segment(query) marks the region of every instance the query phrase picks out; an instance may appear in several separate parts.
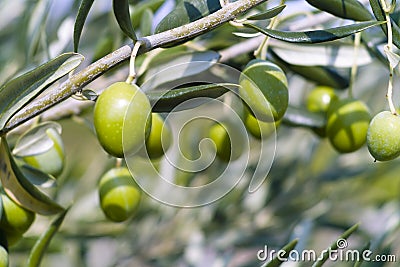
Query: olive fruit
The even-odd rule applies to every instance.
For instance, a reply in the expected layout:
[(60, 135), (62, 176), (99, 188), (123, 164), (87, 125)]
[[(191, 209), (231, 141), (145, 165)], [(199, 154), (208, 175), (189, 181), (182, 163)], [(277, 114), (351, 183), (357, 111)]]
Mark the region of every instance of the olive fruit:
[(239, 79), (240, 88), (239, 89), (239, 94), (242, 100), (244, 101), (251, 111), (259, 120), (267, 122), (279, 121), (283, 116), (288, 106), (288, 83), (285, 74), (279, 66), (267, 61), (258, 59), (250, 61), (244, 69)]
[(366, 141), (367, 131), (371, 118), (368, 107), (361, 101), (350, 98), (347, 99), (334, 101), (329, 107), (327, 113), (327, 121), (326, 132), (330, 142), (337, 151), (343, 153), (347, 153), (355, 151), (362, 147)]
[(248, 132), (254, 137), (259, 140), (268, 138), (269, 137), (273, 134), (276, 129), (276, 127), (280, 125), (280, 121), (273, 123), (275, 122), (265, 122), (261, 121), (256, 118), (246, 109), (245, 108), (244, 115), (244, 124)]
[(153, 159), (161, 157), (171, 144), (172, 136), (170, 127), (166, 124), (164, 120), (160, 115), (156, 113), (152, 113), (152, 123), (150, 133), (146, 141), (146, 146), (147, 154), (149, 158)]
[(2, 246), (0, 246), (0, 267), (8, 267), (9, 265), (9, 258), (7, 250)]
[(0, 193), (2, 201), (2, 214), (0, 222), (0, 227), (6, 234), (9, 245), (12, 245), (22, 237), (22, 234), (26, 232), (32, 224), (35, 218), (35, 213), (24, 208), (20, 206), (10, 199), (4, 192)]
[(330, 103), (338, 99), (338, 98), (333, 88), (326, 86), (318, 86), (312, 90), (307, 97), (306, 104), (307, 109), (312, 112), (317, 112), (326, 113), (329, 107)]
[(48, 150), (42, 153), (30, 156), (26, 156), (22, 158), (25, 163), (44, 172), (52, 175), (56, 177), (61, 174), (64, 166), (65, 160), (65, 151), (63, 142), (61, 137), (57, 130), (52, 128), (48, 128), (46, 132), (49, 137), (53, 142), (53, 146)]
[(109, 220), (116, 222), (122, 222), (133, 216), (138, 209), (141, 196), (141, 192), (130, 173), (126, 167), (112, 168), (102, 176), (99, 182), (99, 196), (101, 209)]
[(209, 131), (209, 138), (212, 140), (216, 147), (216, 156), (220, 159), (225, 162), (229, 162), (231, 160), (235, 160), (239, 158), (243, 150), (242, 143), (235, 143), (235, 145), (232, 144), (232, 140), (233, 136), (229, 136), (236, 134), (232, 124), (226, 123), (216, 123), (212, 125)]
[[(330, 105), (333, 101), (339, 100), (333, 88), (326, 86), (317, 86), (311, 91), (307, 97), (306, 102), (306, 106), (309, 111), (315, 113), (319, 113), (325, 116)], [(311, 129), (319, 136), (322, 137), (326, 137), (326, 127), (324, 126), (322, 127), (316, 127)]]
[(377, 114), (371, 121), (368, 129), (367, 136), (367, 143), (368, 149), (370, 153), (376, 160), (381, 161), (386, 161), (391, 160), (397, 158), (400, 154), (400, 116), (395, 115), (388, 111), (384, 111)]
[(146, 137), (151, 126), (151, 106), (147, 97), (140, 89), (137, 85), (133, 85), (123, 82), (117, 82), (110, 86), (101, 93), (96, 102), (94, 109), (94, 125), (98, 139), (104, 150), (113, 156), (121, 158), (124, 156), (124, 151), (127, 153), (136, 153), (145, 143)]

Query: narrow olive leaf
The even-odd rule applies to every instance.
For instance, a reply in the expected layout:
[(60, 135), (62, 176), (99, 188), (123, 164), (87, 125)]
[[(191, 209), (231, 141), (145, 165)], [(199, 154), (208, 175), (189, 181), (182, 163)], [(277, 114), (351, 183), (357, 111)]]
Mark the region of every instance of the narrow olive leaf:
[(131, 15), (132, 24), (134, 28), (137, 28), (140, 24), (142, 15), (145, 10), (149, 9), (154, 13), (156, 12), (159, 7), (163, 4), (165, 0), (148, 0), (146, 1), (142, 1), (138, 3), (134, 6), (134, 9)]
[[(285, 42), (276, 41), (270, 42), (270, 46), (275, 54), (277, 54), (281, 59), (290, 64), (302, 66), (328, 66), (340, 68), (350, 68), (353, 64), (353, 60), (348, 60), (355, 57), (354, 45), (348, 44), (319, 44), (309, 45), (301, 44), (303, 45), (289, 43)], [(358, 66), (366, 65), (374, 61), (372, 56), (364, 45), (361, 45), (358, 50), (357, 63)]]
[(146, 36), (151, 34), (152, 30), (153, 12), (148, 7), (143, 13), (141, 19), (140, 28), (140, 32), (142, 36)]
[(29, 182), (36, 186), (39, 186), (43, 188), (47, 188), (56, 186), (56, 180), (53, 176), (31, 166), (26, 164), (24, 164), (20, 166), (19, 167), (22, 173), (26, 178)]
[(78, 50), (81, 34), (86, 20), (89, 12), (94, 2), (94, 0), (82, 0), (76, 18), (74, 26), (73, 40), (74, 44), (74, 51), (77, 52)]
[(255, 25), (247, 23), (242, 24), (247, 27), (252, 28), (268, 36), (282, 41), (296, 43), (307, 43), (309, 44), (326, 42), (340, 39), (369, 28), (383, 23), (385, 22), (369, 21), (367, 22), (363, 22), (357, 23), (350, 25), (344, 26), (321, 30), (308, 31), (302, 32), (288, 32), (276, 30), (266, 29), (262, 29)]
[(6, 139), (3, 136), (0, 140), (0, 177), (1, 183), (5, 191), (10, 198), (23, 207), (36, 213), (43, 215), (52, 215), (60, 212), (65, 209), (34, 186), (25, 176), (16, 163), (10, 152)]
[(289, 243), (279, 250), (278, 254), (278, 258), (277, 256), (264, 266), (266, 267), (277, 267), (279, 266), (287, 259), (290, 252), (291, 251), (295, 248), (298, 242), (298, 239), (295, 239)]
[(357, 21), (367, 21), (372, 19), (372, 15), (370, 13), (363, 4), (356, 0), (332, 0), (328, 1), (312, 0), (306, 0), (309, 4), (320, 10), (327, 12), (341, 18), (354, 20)]
[(272, 8), (264, 12), (252, 15), (246, 18), (248, 20), (261, 20), (270, 19), (276, 16), (282, 12), (286, 6), (287, 5), (279, 5), (279, 6)]
[(320, 267), (328, 260), (331, 253), (328, 253), (328, 251), (333, 251), (338, 249), (344, 249), (347, 245), (346, 241), (349, 236), (358, 229), (359, 224), (355, 224), (343, 233), (327, 250), (326, 252), (321, 255), (318, 259), (312, 266), (313, 267)]
[(168, 30), (190, 23), (217, 11), (217, 10), (221, 9), (220, 1), (198, 0), (184, 0), (179, 2), (173, 11), (163, 18), (157, 26), (155, 32), (158, 33)]
[(325, 119), (323, 115), (322, 114), (310, 112), (307, 110), (291, 106), (289, 106), (282, 120), (284, 124), (294, 127), (320, 128), (325, 126)]
[(119, 25), (121, 30), (131, 39), (134, 41), (137, 40), (136, 34), (135, 34), (130, 15), (129, 6), (129, 1), (127, 0), (113, 0), (113, 9), (115, 17)]
[[(360, 267), (364, 261), (365, 260), (364, 257), (360, 257), (355, 263), (353, 267)], [(363, 253), (368, 250), (370, 249), (370, 245), (371, 245), (370, 241), (361, 249), (361, 253), (359, 254), (364, 255)]]
[(287, 69), (309, 80), (314, 82), (319, 85), (323, 85), (338, 89), (344, 89), (348, 88), (349, 84), (349, 78), (344, 76), (340, 74), (334, 69), (329, 67), (323, 66), (302, 66), (290, 64), (284, 61), (280, 58), (271, 50), (271, 54), (272, 54), (276, 63), (282, 67), (282, 68)]
[(174, 81), (200, 73), (210, 68), (217, 62), (220, 57), (219, 53), (210, 50), (206, 51), (186, 52), (187, 51), (179, 52), (171, 52), (167, 49), (161, 53), (150, 62), (145, 73), (138, 78), (138, 83), (144, 91), (151, 90), (159, 87), (159, 86), (168, 82)]
[(54, 219), (48, 229), (44, 232), (42, 234), (36, 242), (31, 251), (28, 259), (27, 262), (26, 266), (31, 267), (39, 267), (42, 259), (52, 239), (58, 231), (69, 209), (66, 209)]
[(80, 65), (84, 58), (82, 55), (74, 53), (65, 53), (50, 61), (16, 78), (9, 81), (0, 88), (0, 129), (4, 128), (9, 119), (32, 100), (45, 89)]
[[(163, 112), (178, 111), (183, 110), (190, 109), (205, 103), (205, 101), (220, 97), (227, 92), (231, 90), (237, 90), (238, 86), (235, 84), (223, 83), (221, 84), (209, 84), (205, 85), (193, 86), (170, 90), (164, 91), (157, 91), (157, 90), (146, 92), (152, 106), (153, 112)], [(197, 97), (201, 101), (195, 102), (195, 101)]]
[[(381, 26), (382, 29), (387, 36), (387, 29), (385, 13), (380, 3), (380, 0), (369, 0), (370, 4), (371, 7), (374, 15), (377, 20), (380, 21), (384, 22)], [(400, 28), (392, 19), (392, 26), (393, 42), (399, 49), (400, 47)]]
[(54, 144), (54, 143), (47, 133), (47, 129), (52, 129), (56, 130), (60, 135), (62, 130), (61, 125), (55, 122), (44, 122), (35, 126), (27, 131), (19, 137), (14, 148), (12, 152), (14, 156), (21, 157), (32, 156), (43, 153), (49, 150)]

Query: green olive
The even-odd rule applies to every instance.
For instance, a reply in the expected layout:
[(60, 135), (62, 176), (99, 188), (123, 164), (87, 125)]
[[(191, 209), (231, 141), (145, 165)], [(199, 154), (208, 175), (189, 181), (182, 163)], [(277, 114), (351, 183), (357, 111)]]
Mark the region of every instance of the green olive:
[(7, 250), (2, 246), (0, 246), (0, 267), (8, 267), (9, 265), (9, 258)]
[[(326, 116), (327, 111), (331, 103), (339, 99), (335, 92), (333, 88), (326, 86), (317, 86), (310, 92), (307, 98), (306, 102), (306, 106), (309, 111), (322, 114)], [(324, 126), (319, 128), (317, 127), (311, 129), (319, 136), (322, 137), (326, 137), (326, 126)]]
[[(124, 151), (127, 153), (136, 153), (145, 143), (146, 137), (151, 126), (151, 106), (147, 97), (140, 89), (137, 85), (133, 85), (123, 82), (118, 82), (113, 84), (102, 92), (96, 102), (94, 110), (94, 124), (98, 139), (104, 150), (113, 156), (121, 158), (124, 156)], [(123, 136), (128, 139), (123, 141)]]
[(22, 234), (26, 232), (32, 224), (35, 218), (35, 213), (26, 209), (22, 207), (17, 204), (12, 200), (4, 193), (0, 193), (2, 201), (2, 214), (0, 222), (0, 227), (6, 234), (9, 245), (16, 243), (22, 236)]
[(23, 157), (23, 161), (29, 165), (38, 169), (44, 172), (52, 175), (56, 177), (61, 174), (64, 166), (65, 160), (65, 151), (63, 142), (61, 137), (59, 133), (54, 129), (51, 128), (46, 131), (47, 134), (53, 142), (53, 146), (50, 149), (43, 153), (32, 156)]
[(319, 112), (326, 113), (328, 109), (331, 102), (337, 100), (338, 98), (333, 88), (326, 86), (318, 86), (312, 90), (309, 94), (306, 101), (306, 105), (308, 110), (312, 112)]
[(99, 184), (99, 196), (101, 208), (107, 218), (112, 221), (117, 222), (121, 222), (126, 220), (135, 214), (139, 207), (141, 197), (141, 193), (128, 169), (124, 167), (114, 168), (105, 173), (101, 178)]
[(233, 161), (239, 158), (243, 151), (242, 144), (236, 144), (233, 146), (231, 142), (232, 136), (229, 136), (229, 134), (236, 134), (233, 126), (228, 123), (216, 123), (210, 128), (209, 133), (209, 137), (214, 143), (216, 147), (216, 156), (220, 159), (225, 162)]
[(400, 116), (395, 115), (388, 111), (384, 111), (379, 113), (372, 119), (368, 129), (367, 138), (367, 143), (368, 149), (370, 153), (376, 160), (381, 161), (385, 161), (392, 160), (396, 158), (400, 155)]
[(330, 106), (327, 112), (327, 124), (326, 131), (330, 142), (337, 151), (343, 153), (349, 153), (357, 150), (365, 144), (369, 123), (371, 119), (368, 107), (363, 102), (350, 98), (347, 99), (334, 101)]
[(280, 120), (285, 113), (288, 106), (288, 83), (285, 74), (280, 67), (270, 62), (262, 60), (253, 60), (248, 63), (239, 79), (240, 88), (239, 89), (239, 94), (251, 111), (259, 119), (266, 122), (271, 122)]
[(146, 148), (148, 156), (152, 159), (158, 158), (162, 156), (166, 150), (170, 147), (172, 138), (172, 134), (169, 125), (168, 126), (160, 115), (156, 113), (152, 113), (152, 123), (150, 132), (149, 136), (146, 141)]
[(260, 139), (265, 139), (271, 136), (279, 125), (281, 121), (273, 122), (264, 122), (259, 120), (252, 115), (246, 108), (244, 112), (244, 123), (247, 130), (251, 135), (257, 139), (262, 140)]

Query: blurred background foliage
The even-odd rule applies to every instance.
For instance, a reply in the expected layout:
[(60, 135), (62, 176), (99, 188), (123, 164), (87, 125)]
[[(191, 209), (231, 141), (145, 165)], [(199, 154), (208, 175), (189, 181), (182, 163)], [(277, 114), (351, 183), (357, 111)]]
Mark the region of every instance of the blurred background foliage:
[[(251, 194), (247, 192), (248, 181), (245, 177), (239, 185), (221, 200), (201, 208), (185, 209), (166, 206), (145, 195), (138, 214), (128, 222), (119, 224), (108, 222), (100, 210), (97, 193), (97, 183), (100, 176), (115, 164), (114, 160), (107, 156), (96, 141), (91, 122), (92, 104), (87, 104), (73, 115), (59, 120), (63, 128), (62, 136), (66, 146), (67, 166), (58, 181), (58, 192), (52, 192), (60, 203), (74, 203), (59, 232), (55, 236), (41, 266), (91, 266), (95, 267), (118, 266), (193, 266), (197, 267), (248, 266), (261, 266), (256, 253), (266, 245), (277, 250), (294, 238), (300, 238), (296, 250), (311, 249), (320, 251), (330, 246), (344, 230), (356, 223), (360, 224), (359, 230), (350, 237), (349, 247), (359, 249), (371, 242), (370, 249), (376, 254), (395, 254), (400, 262), (400, 167), (398, 159), (385, 163), (375, 163), (365, 147), (354, 153), (341, 155), (334, 151), (327, 140), (320, 138), (307, 128), (294, 128), (282, 124), (277, 131), (277, 148), (274, 162), (266, 180), (257, 192)], [(72, 33), (74, 21), (80, 1), (22, 0), (1, 0), (0, 5), (0, 79), (1, 83), (40, 64), (66, 51), (72, 51)], [(79, 52), (85, 56), (87, 64), (129, 42), (119, 30), (111, 10), (111, 1), (95, 1), (82, 34)], [(388, 74), (387, 67), (374, 55), (361, 66), (353, 89), (355, 97), (367, 102), (373, 115), (386, 108), (385, 96)], [(131, 12), (134, 26), (140, 36), (151, 34), (157, 24), (174, 5), (174, 1), (151, 0), (141, 1), (130, 1), (135, 12)], [(245, 41), (244, 37), (233, 36), (234, 26), (227, 24), (178, 48), (167, 49), (168, 53), (209, 49), (220, 51)], [(51, 218), (38, 216), (34, 224), (10, 253), (11, 266), (23, 266), (34, 242), (49, 224)], [(280, 18), (286, 18), (281, 28), (312, 20), (320, 14), (305, 1), (286, 1), (287, 7)], [(304, 107), (306, 93), (315, 87), (315, 81), (308, 80), (287, 68), (291, 105)], [(123, 80), (127, 73), (127, 65), (122, 65), (93, 82), (89, 87), (100, 91), (113, 82)], [(252, 51), (225, 60), (228, 65), (241, 69), (252, 57)], [(312, 25), (326, 27), (347, 22), (324, 13), (322, 24)], [(329, 66), (348, 79), (349, 67)], [(362, 266), (398, 266), (398, 263), (371, 262)], [(376, 40), (382, 40), (380, 28), (367, 31)], [(350, 262), (328, 262), (325, 266), (353, 266)], [(153, 52), (138, 58), (138, 65), (151, 57), (157, 58)], [(289, 262), (282, 266), (311, 266), (311, 263)], [(395, 86), (395, 100), (399, 103), (399, 85), (396, 77)], [(186, 142), (190, 151), (197, 151), (198, 144)], [(270, 1), (258, 9), (277, 5), (279, 1)], [(69, 106), (81, 104), (76, 100), (67, 100)], [(259, 141), (251, 138), (252, 146), (257, 146)], [(339, 42), (351, 44), (351, 37)], [(338, 91), (340, 95), (346, 96), (347, 91)], [(56, 109), (46, 112), (54, 115)], [(15, 131), (11, 139), (21, 132)]]

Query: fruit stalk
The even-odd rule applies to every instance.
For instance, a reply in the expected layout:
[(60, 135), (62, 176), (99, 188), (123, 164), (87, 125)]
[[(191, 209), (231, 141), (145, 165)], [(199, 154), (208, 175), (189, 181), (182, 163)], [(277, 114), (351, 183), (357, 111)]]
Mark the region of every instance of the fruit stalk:
[[(51, 93), (36, 101), (24, 109), (11, 119), (4, 129), (0, 130), (0, 134), (4, 134), (45, 111), (55, 105), (65, 100), (74, 94), (80, 91), (88, 84), (112, 68), (129, 59), (131, 55), (135, 43), (124, 46), (107, 55), (75, 74), (74, 74)], [(188, 24), (163, 32), (138, 39), (142, 44), (137, 55), (143, 54), (162, 46), (170, 46), (193, 38), (209, 31), (235, 18), (267, 0), (241, 0), (228, 4), (221, 9), (205, 17)]]

